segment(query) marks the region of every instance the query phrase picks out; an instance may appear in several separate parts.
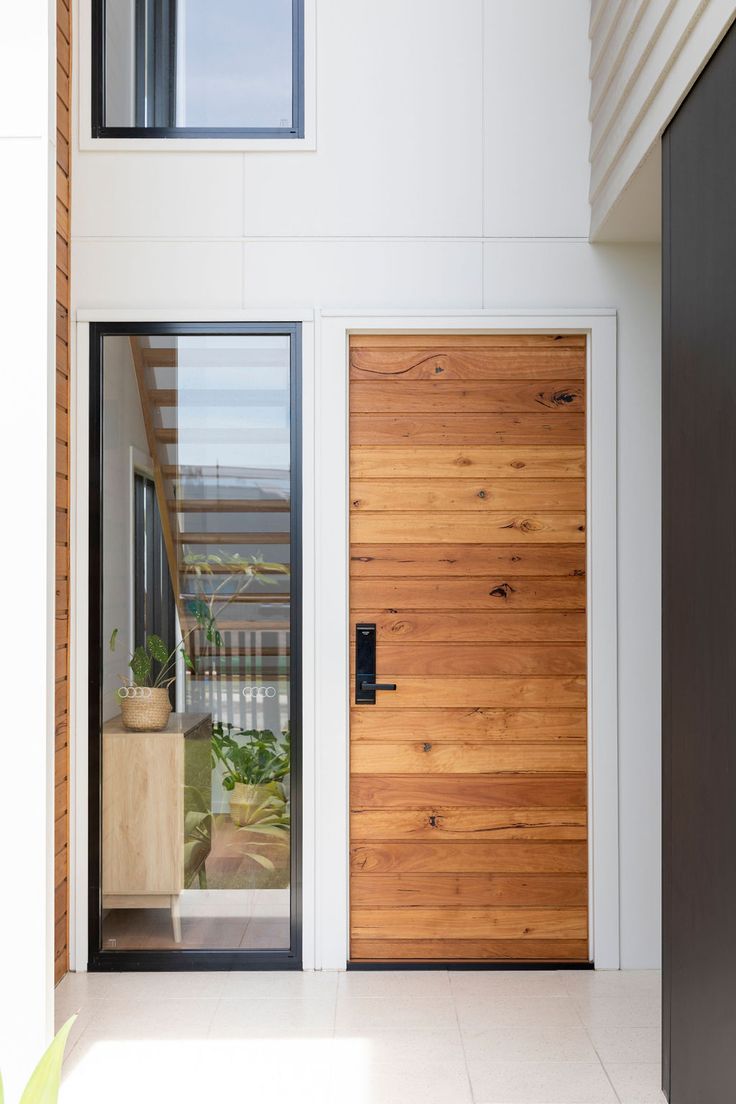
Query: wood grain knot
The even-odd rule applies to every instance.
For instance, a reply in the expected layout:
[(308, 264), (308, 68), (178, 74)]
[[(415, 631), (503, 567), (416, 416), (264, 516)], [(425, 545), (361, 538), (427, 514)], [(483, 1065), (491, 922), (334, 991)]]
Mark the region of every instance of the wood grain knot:
[(544, 528), (543, 524), (532, 518), (514, 518), (500, 528), (507, 529), (514, 529), (524, 533), (528, 533), (540, 531)]
[(514, 592), (514, 588), (507, 583), (503, 583), (494, 588), (489, 591), (489, 596), (496, 597), (504, 599), (508, 599), (509, 595)]

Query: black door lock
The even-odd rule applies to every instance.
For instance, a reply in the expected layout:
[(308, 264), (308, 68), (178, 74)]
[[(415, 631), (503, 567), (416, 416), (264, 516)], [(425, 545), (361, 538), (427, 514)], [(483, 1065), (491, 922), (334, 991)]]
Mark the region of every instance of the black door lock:
[(397, 687), (392, 683), (376, 683), (376, 623), (357, 623), (356, 628), (356, 677), (355, 700), (356, 704), (376, 704), (376, 691), (395, 691)]

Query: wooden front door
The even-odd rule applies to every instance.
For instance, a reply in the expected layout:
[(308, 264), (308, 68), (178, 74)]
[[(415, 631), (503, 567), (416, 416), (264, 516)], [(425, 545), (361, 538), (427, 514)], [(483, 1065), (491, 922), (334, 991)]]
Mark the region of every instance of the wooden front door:
[(377, 682), (396, 684), (396, 691), (377, 691), (375, 704), (354, 704), (351, 713), (351, 960), (586, 960), (588, 956), (587, 824), (584, 336), (431, 336), (353, 336), (350, 349), (351, 626), (376, 624)]

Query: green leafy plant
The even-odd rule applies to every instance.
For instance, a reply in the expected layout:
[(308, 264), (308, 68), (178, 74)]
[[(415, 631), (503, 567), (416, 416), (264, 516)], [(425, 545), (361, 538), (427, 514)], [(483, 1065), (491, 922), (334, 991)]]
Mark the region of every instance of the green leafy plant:
[[(243, 556), (239, 553), (226, 553), (221, 551), (216, 553), (188, 553), (183, 559), (188, 572), (198, 580), (197, 595), (186, 604), (186, 611), (194, 616), (208, 641), (218, 647), (222, 646), (223, 638), (217, 626), (217, 619), (228, 605), (237, 600), (257, 580), (266, 585), (277, 585), (277, 575), (290, 575), (289, 567), (281, 563), (265, 561), (262, 557), (254, 555)], [(204, 578), (213, 578), (221, 573), (223, 579), (208, 592), (203, 585)]]
[[(191, 671), (195, 672), (195, 665), (186, 649), (186, 643), (194, 628), (182, 636), (178, 644), (172, 649), (156, 634), (149, 635), (145, 641), (145, 646), (138, 646), (129, 656), (129, 667), (133, 677), (120, 676), (125, 685), (166, 689), (176, 680), (176, 656), (181, 655), (187, 668)], [(115, 652), (119, 630), (115, 627), (109, 642), (111, 652)], [(157, 670), (153, 663), (159, 665)]]
[(224, 768), (222, 783), (225, 790), (232, 791), (236, 783), (251, 785), (261, 785), (281, 781), (290, 771), (290, 741), (288, 728), (282, 733), (283, 741), (278, 741), (272, 730), (245, 730), (237, 728), (229, 723), (216, 722), (212, 727), (212, 769), (220, 762)]
[[(64, 1051), (69, 1033), (77, 1016), (72, 1016), (60, 1029), (38, 1063), (20, 1099), (19, 1104), (57, 1104)], [(2, 1080), (0, 1077), (0, 1104), (3, 1104), (4, 1098)]]

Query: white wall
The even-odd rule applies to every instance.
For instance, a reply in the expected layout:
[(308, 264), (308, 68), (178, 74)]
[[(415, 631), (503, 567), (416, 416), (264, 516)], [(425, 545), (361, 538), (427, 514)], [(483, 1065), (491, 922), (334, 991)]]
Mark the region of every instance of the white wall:
[(239, 154), (76, 152), (74, 194), (74, 296), (77, 307), (296, 310), (301, 307), (397, 308), (614, 307), (619, 310), (619, 535), (622, 964), (629, 967), (657, 965), (659, 954), (659, 257), (658, 248), (588, 245), (588, 1), (574, 0), (318, 0), (318, 151)]
[(54, 492), (53, 244), (54, 116), (50, 94), (51, 44), (55, 38), (55, 7), (45, 0), (3, 6), (0, 42), (0, 287), (1, 362), (6, 391), (0, 436), (0, 465), (3, 493), (3, 537), (0, 543), (4, 628), (0, 650), (0, 668), (3, 674), (3, 723), (0, 735), (0, 777), (3, 781), (2, 815), (5, 827), (0, 898), (0, 1066), (10, 1100), (19, 1099), (21, 1087), (49, 1036), (53, 970), (53, 834), (54, 608), (53, 496)]
[[(659, 161), (659, 138), (736, 14), (734, 0), (593, 0), (591, 7), (590, 188), (592, 236), (599, 240), (659, 240), (659, 213), (656, 201), (658, 180), (652, 181), (651, 156)], [(642, 205), (647, 215), (642, 219)]]
[[(133, 649), (131, 629), (133, 598), (131, 582), (131, 550), (133, 546), (132, 481), (132, 446), (145, 458), (148, 454), (148, 446), (128, 336), (105, 338), (104, 355), (103, 415), (103, 483), (105, 503), (103, 513), (103, 691), (102, 712), (104, 721), (120, 712), (120, 708), (114, 692), (121, 686), (121, 675), (129, 677), (128, 658)], [(111, 652), (107, 644), (115, 627), (118, 631), (115, 651)]]

